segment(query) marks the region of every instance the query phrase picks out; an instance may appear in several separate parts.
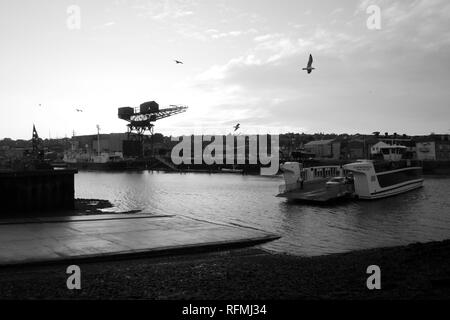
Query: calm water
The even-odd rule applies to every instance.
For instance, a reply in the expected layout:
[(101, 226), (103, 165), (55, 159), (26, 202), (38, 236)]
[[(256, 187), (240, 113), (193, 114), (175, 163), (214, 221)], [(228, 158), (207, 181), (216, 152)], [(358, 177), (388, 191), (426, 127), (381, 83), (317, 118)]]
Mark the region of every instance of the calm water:
[(142, 209), (144, 213), (182, 215), (212, 221), (230, 223), (255, 227), (280, 234), (283, 239), (264, 245), (265, 249), (299, 255), (317, 255), (384, 246), (389, 246), (446, 239), (450, 238), (450, 177), (426, 176), (423, 188), (394, 197), (371, 202), (347, 202), (336, 205), (318, 206), (287, 202), (285, 199), (275, 197), (279, 186), (284, 180), (280, 177), (245, 176), (230, 174), (212, 174), (190, 173), (186, 174), (149, 172), (118, 173), (81, 172), (76, 175), (76, 196), (80, 198), (93, 198), (108, 199), (120, 210)]

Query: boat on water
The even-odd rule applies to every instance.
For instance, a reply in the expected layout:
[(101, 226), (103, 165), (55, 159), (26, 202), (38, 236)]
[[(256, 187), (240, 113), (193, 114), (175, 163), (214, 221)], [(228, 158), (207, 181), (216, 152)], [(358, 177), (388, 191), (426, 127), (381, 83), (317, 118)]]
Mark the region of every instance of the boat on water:
[(280, 186), (278, 197), (284, 197), (290, 200), (297, 200), (317, 202), (325, 202), (338, 199), (349, 196), (353, 193), (353, 187), (352, 180), (345, 177), (344, 170), (342, 166), (335, 165), (327, 166), (308, 167), (304, 168), (302, 163), (296, 162), (287, 162), (281, 165), (281, 169), (283, 173), (285, 184)]
[[(361, 160), (340, 166), (317, 167), (305, 168), (298, 162), (287, 162), (281, 166), (285, 182), (280, 188), (278, 196), (290, 199), (323, 202), (345, 197), (363, 199), (378, 199), (403, 193), (423, 186), (422, 168), (417, 161), (401, 158), (406, 148), (402, 146), (394, 145), (381, 147), (378, 160)], [(329, 180), (324, 182), (324, 178)]]
[(93, 170), (124, 170), (127, 166), (127, 161), (125, 161), (121, 152), (108, 153), (104, 152), (96, 155), (80, 152), (75, 152), (71, 151), (64, 154), (63, 162), (69, 167), (80, 169)]
[(393, 144), (394, 145), (385, 145), (378, 148), (378, 152), (374, 156), (375, 160), (361, 160), (354, 163), (347, 164), (343, 166), (346, 173), (352, 175), (354, 182), (354, 196), (361, 199), (377, 199), (391, 196), (406, 192), (423, 186), (422, 167), (419, 162), (409, 159), (403, 159), (407, 149), (405, 146)]
[(298, 162), (287, 162), (279, 166), (283, 173), (285, 184), (280, 186), (279, 190), (280, 194), (284, 193), (288, 193), (292, 191), (302, 192), (306, 192), (314, 190), (321, 186), (323, 186), (330, 178), (344, 176), (344, 174), (342, 166), (336, 165), (323, 166), (307, 167), (303, 167), (303, 164)]
[(386, 162), (378, 162), (371, 160), (362, 160), (342, 166), (347, 173), (351, 173), (353, 177), (354, 193), (354, 197), (362, 199), (377, 199), (391, 196), (406, 192), (423, 186), (422, 167), (414, 164), (410, 161)]

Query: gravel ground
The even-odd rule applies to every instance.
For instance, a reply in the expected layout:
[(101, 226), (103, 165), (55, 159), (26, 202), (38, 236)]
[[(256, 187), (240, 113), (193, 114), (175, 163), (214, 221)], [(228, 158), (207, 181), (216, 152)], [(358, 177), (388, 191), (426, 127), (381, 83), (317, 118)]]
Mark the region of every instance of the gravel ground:
[[(247, 249), (191, 255), (89, 263), (79, 264), (81, 271), (81, 290), (68, 290), (66, 286), (66, 265), (7, 267), (0, 268), (0, 299), (220, 299), (232, 300), (237, 299), (450, 299), (450, 240), (441, 242), (435, 242), (398, 247), (375, 249), (316, 257), (301, 257), (273, 254), (257, 249)], [(374, 264), (381, 268), (381, 290), (368, 290), (366, 286), (366, 268)]]

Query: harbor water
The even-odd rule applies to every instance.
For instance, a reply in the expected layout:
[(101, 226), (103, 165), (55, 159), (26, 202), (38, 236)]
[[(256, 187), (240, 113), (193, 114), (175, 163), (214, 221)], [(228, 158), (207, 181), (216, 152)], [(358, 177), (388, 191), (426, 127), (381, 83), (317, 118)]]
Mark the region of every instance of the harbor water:
[(233, 174), (183, 173), (144, 172), (79, 172), (75, 177), (75, 190), (77, 198), (93, 198), (110, 200), (118, 211), (123, 211), (140, 209), (143, 213), (158, 214), (175, 214), (215, 222), (253, 227), (280, 234), (282, 239), (263, 245), (265, 249), (277, 252), (308, 256), (345, 252), (352, 250), (401, 245), (418, 242), (450, 239), (450, 176), (425, 176), (424, 187), (398, 196), (372, 201), (349, 201), (323, 205), (318, 205), (290, 202), (283, 198), (277, 198), (278, 188), (283, 182), (282, 177), (267, 177)]

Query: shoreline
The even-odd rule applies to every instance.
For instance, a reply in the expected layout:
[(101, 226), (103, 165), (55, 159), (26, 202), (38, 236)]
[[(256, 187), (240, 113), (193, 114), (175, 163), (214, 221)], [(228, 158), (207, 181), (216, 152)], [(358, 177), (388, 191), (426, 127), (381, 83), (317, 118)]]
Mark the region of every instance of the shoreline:
[[(403, 246), (371, 249), (311, 257), (304, 257), (273, 253), (257, 248), (251, 248), (199, 254), (86, 263), (79, 263), (82, 273), (82, 290), (68, 290), (65, 285), (67, 277), (65, 265), (10, 267), (0, 268), (0, 299), (149, 299), (153, 300), (190, 299), (232, 300), (239, 299), (279, 299), (324, 300), (381, 299), (450, 299), (450, 239), (438, 242), (418, 243)], [(369, 265), (378, 265), (381, 270), (381, 290), (368, 290), (366, 286), (367, 275), (366, 270)]]
[(7, 214), (2, 214), (0, 219), (14, 219), (42, 217), (63, 217), (72, 216), (93, 215), (97, 214), (124, 213), (134, 213), (142, 210), (133, 210), (125, 212), (111, 212), (103, 211), (103, 209), (110, 209), (115, 207), (109, 200), (101, 199), (93, 199), (75, 198), (74, 203), (73, 209), (52, 210), (44, 211), (20, 212), (14, 212)]

